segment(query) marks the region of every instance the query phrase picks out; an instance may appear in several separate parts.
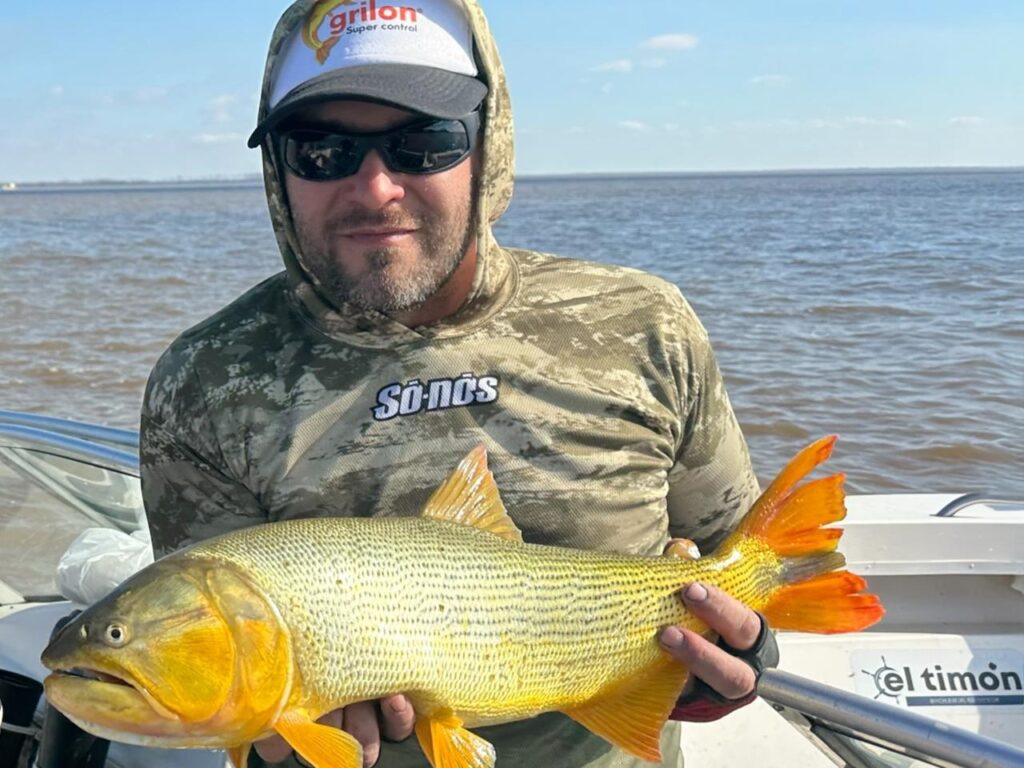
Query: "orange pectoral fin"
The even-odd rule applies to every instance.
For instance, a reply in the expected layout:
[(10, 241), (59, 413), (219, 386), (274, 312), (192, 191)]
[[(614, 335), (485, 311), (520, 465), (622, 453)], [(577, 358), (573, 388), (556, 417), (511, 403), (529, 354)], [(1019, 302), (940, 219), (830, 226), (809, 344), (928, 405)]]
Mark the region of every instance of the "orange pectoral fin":
[(660, 739), (663, 726), (677, 701), (688, 676), (688, 670), (667, 655), (662, 655), (659, 659), (640, 674), (598, 696), (595, 700), (564, 713), (617, 747), (637, 757), (654, 762), (661, 762)]
[(358, 741), (351, 735), (337, 728), (316, 723), (305, 716), (294, 712), (287, 712), (280, 717), (275, 725), (275, 729), (291, 746), (300, 755), (315, 768), (362, 768), (362, 750)]
[(229, 760), (233, 768), (246, 768), (251, 745), (252, 744), (247, 743), (226, 749)]
[(415, 727), (418, 740), (430, 764), (435, 768), (493, 768), (496, 759), (494, 747), (488, 742), (464, 728), (461, 720), (450, 714), (439, 716), (418, 718)]

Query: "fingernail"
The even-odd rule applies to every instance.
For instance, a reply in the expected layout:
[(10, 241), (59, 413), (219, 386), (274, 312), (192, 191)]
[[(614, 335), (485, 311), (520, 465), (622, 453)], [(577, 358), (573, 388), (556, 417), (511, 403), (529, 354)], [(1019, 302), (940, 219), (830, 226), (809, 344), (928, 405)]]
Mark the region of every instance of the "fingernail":
[(689, 602), (702, 602), (708, 598), (708, 592), (705, 586), (698, 582), (695, 582), (688, 586), (684, 592), (684, 598)]
[(660, 639), (661, 644), (666, 648), (675, 649), (682, 648), (685, 643), (685, 637), (682, 632), (678, 627), (673, 625), (666, 628), (662, 633)]
[(388, 705), (392, 712), (399, 714), (405, 712), (406, 706), (404, 699), (397, 699), (389, 702)]
[(690, 556), (694, 559), (701, 559), (701, 553), (698, 547), (695, 543), (691, 543), (687, 549)]

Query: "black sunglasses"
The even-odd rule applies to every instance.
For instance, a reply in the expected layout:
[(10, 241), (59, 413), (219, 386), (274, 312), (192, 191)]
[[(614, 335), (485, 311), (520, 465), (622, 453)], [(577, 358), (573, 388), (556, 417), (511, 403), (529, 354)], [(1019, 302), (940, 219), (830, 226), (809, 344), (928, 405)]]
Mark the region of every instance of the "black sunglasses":
[(480, 123), (479, 112), (456, 119), (428, 119), (379, 133), (345, 133), (303, 128), (286, 130), (279, 134), (277, 142), (281, 158), (290, 171), (301, 179), (312, 181), (332, 181), (356, 174), (370, 149), (378, 150), (389, 170), (397, 173), (425, 175), (448, 170), (461, 162), (472, 152), (476, 144)]

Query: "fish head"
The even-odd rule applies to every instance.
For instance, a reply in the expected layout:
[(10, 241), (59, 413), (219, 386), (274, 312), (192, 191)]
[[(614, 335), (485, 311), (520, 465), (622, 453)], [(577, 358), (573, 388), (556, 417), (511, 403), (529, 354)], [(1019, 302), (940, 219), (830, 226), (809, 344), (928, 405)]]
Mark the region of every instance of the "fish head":
[(291, 682), (290, 640), (274, 606), (248, 578), (222, 563), (171, 557), (145, 569), (63, 627), (43, 653), (42, 663), (53, 672), (43, 683), (48, 700), (73, 721), (94, 735), (131, 743), (166, 746), (217, 746), (261, 733), (289, 693)]

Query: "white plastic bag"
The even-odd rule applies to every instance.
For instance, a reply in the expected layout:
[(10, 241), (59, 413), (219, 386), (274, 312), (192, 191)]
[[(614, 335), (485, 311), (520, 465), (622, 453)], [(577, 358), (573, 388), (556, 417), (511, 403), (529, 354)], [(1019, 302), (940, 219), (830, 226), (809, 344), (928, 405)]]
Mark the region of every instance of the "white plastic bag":
[(131, 535), (111, 529), (93, 528), (86, 530), (75, 539), (62, 556), (57, 567), (57, 585), (62, 595), (73, 602), (84, 605), (89, 605), (103, 598), (125, 580), (154, 561), (148, 529), (144, 527)]

